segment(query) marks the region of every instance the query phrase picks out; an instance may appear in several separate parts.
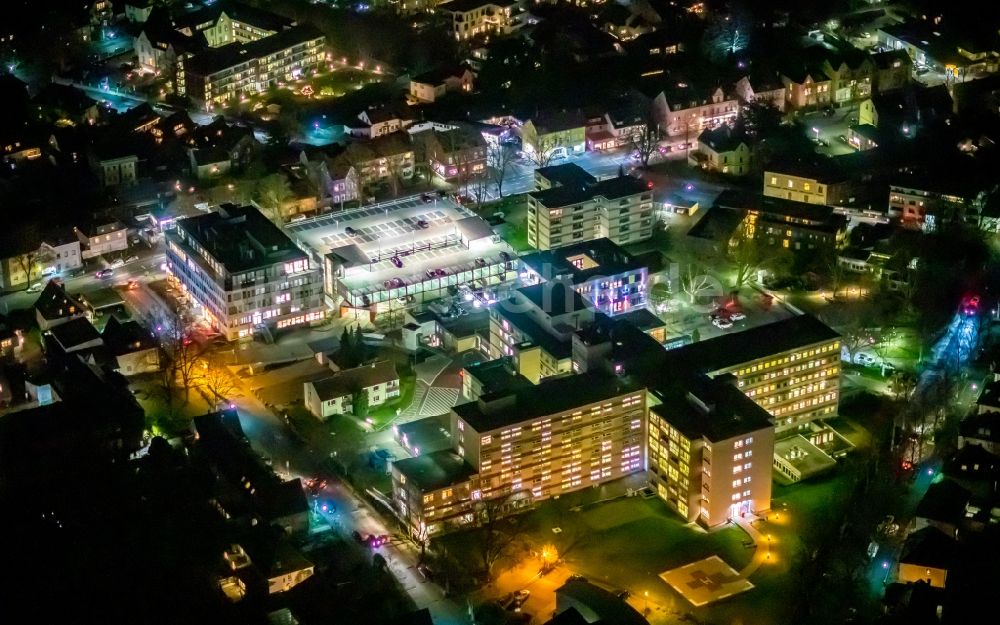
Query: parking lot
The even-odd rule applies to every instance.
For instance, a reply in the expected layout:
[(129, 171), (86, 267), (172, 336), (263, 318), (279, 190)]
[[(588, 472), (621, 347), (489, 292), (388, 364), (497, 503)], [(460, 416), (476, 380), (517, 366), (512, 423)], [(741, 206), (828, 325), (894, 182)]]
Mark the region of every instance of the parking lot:
[[(773, 296), (769, 299), (762, 293), (755, 290), (745, 289), (742, 295), (734, 300), (729, 297), (723, 298), (717, 306), (702, 306), (694, 307), (678, 299), (674, 299), (666, 306), (666, 310), (657, 314), (667, 325), (667, 338), (690, 334), (696, 331), (700, 340), (738, 332), (790, 318), (796, 314), (782, 302), (779, 296)], [(731, 326), (716, 322), (714, 318), (729, 318)]]

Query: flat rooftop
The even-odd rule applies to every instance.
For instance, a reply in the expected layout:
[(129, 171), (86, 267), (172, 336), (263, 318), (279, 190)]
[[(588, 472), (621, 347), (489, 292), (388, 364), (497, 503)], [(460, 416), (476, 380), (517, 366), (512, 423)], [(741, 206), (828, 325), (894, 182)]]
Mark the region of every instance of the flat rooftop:
[(774, 441), (774, 454), (782, 458), (800, 472), (802, 480), (832, 468), (836, 466), (836, 461), (801, 435), (800, 434)]
[[(317, 263), (330, 253), (342, 260), (346, 268), (341, 284), (353, 294), (366, 296), (391, 288), (398, 288), (421, 283), (429, 280), (428, 271), (442, 269), (448, 276), (503, 264), (516, 258), (512, 248), (498, 236), (494, 236), (482, 220), (465, 208), (444, 197), (427, 204), (418, 195), (386, 203), (352, 210), (326, 214), (316, 218), (286, 225), (289, 235), (306, 249), (311, 250)], [(391, 259), (396, 255), (403, 267), (396, 267)], [(428, 224), (425, 229), (416, 225), (422, 221)], [(441, 277), (442, 284), (451, 284), (446, 277)], [(476, 242), (469, 248), (469, 240)]]
[(814, 344), (838, 339), (841, 335), (811, 315), (805, 314), (787, 319), (710, 339), (665, 352), (668, 361), (686, 368), (708, 373), (725, 369), (741, 364)]
[(531, 382), (515, 371), (510, 358), (500, 358), (494, 360), (486, 361), (471, 365), (465, 367), (465, 374), (474, 378), (482, 385), (483, 394), (503, 393), (531, 386)]
[(558, 186), (545, 190), (529, 192), (529, 195), (545, 207), (552, 208), (557, 208), (591, 200), (597, 197), (602, 197), (607, 200), (613, 200), (649, 192), (646, 182), (630, 176), (621, 176), (602, 180), (593, 184), (582, 184)]
[(219, 207), (218, 211), (177, 220), (176, 227), (205, 250), (232, 274), (269, 266), (278, 263), (306, 259), (306, 255), (276, 226), (254, 207), (225, 204)]
[(650, 409), (690, 440), (701, 439), (718, 442), (767, 429), (773, 428), (769, 414), (735, 387), (724, 381), (707, 379), (704, 375), (685, 382), (684, 389), (688, 391), (687, 396), (671, 395), (664, 398), (664, 402)]
[(450, 417), (446, 414), (414, 420), (393, 426), (394, 431), (403, 446), (412, 453), (421, 454), (427, 454), (451, 448)]
[(600, 238), (591, 241), (583, 242), (551, 250), (532, 253), (520, 258), (523, 264), (547, 280), (562, 276), (570, 276), (574, 284), (580, 284), (599, 276), (613, 276), (640, 269), (644, 266), (621, 247), (607, 238)]
[(503, 394), (484, 397), (478, 401), (456, 406), (453, 411), (478, 432), (487, 432), (540, 417), (571, 410), (637, 391), (641, 388), (628, 380), (601, 372), (594, 372), (548, 380), (538, 385), (514, 390)]
[(411, 483), (415, 484), (422, 492), (430, 492), (465, 482), (476, 473), (475, 469), (456, 453), (450, 450), (444, 450), (406, 459), (398, 460), (393, 463), (393, 467)]

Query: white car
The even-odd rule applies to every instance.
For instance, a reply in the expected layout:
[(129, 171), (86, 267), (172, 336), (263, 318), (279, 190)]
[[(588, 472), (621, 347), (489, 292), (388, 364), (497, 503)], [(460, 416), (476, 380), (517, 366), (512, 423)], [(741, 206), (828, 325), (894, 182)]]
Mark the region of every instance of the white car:
[(854, 363), (859, 365), (866, 366), (874, 366), (877, 362), (877, 358), (870, 354), (861, 352), (854, 355)]
[(110, 263), (110, 267), (114, 269), (115, 268), (119, 268), (124, 267), (125, 263), (124, 259), (118, 258), (117, 258)]
[(734, 322), (739, 321), (746, 319), (746, 314), (742, 312), (734, 312), (730, 314), (730, 321)]
[(733, 323), (726, 319), (721, 318), (713, 319), (712, 324), (720, 329), (728, 329), (733, 327)]
[(27, 290), (27, 292), (32, 293), (40, 292), (44, 286), (42, 282), (36, 282), (30, 286)]

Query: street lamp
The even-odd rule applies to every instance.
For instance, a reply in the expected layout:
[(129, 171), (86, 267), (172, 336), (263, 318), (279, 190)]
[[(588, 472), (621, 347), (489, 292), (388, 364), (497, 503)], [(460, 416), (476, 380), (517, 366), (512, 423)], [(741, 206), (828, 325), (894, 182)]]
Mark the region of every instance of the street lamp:
[(816, 141), (819, 142), (820, 138), (820, 130), (816, 127), (812, 127), (811, 129), (816, 135)]

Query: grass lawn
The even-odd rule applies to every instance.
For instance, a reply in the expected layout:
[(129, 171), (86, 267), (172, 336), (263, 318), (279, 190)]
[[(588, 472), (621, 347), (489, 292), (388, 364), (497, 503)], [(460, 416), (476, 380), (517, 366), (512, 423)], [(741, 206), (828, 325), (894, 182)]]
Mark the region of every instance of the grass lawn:
[(376, 430), (397, 417), (397, 410), (404, 410), (409, 406), (413, 399), (416, 378), (412, 375), (400, 377), (400, 395), (384, 404), (369, 411), (368, 417), (374, 421), (373, 426)]
[(526, 225), (522, 224), (509, 224), (506, 228), (503, 237), (510, 246), (517, 252), (530, 251), (534, 251), (528, 242)]

